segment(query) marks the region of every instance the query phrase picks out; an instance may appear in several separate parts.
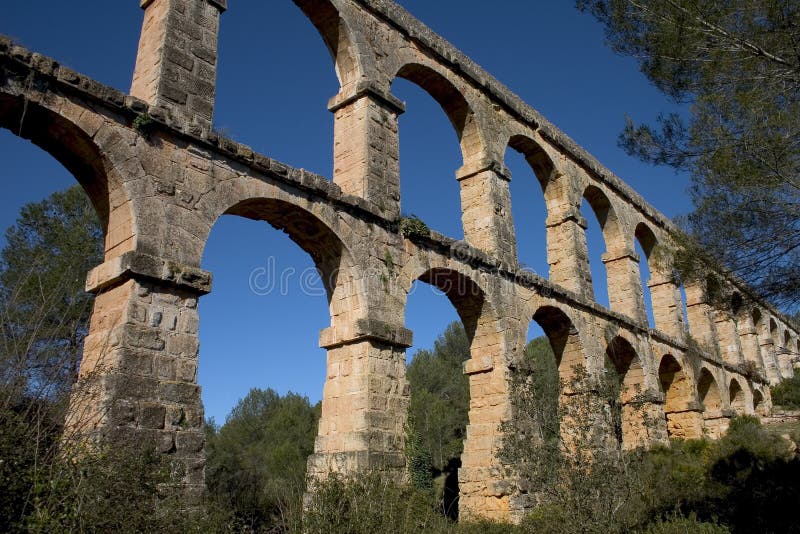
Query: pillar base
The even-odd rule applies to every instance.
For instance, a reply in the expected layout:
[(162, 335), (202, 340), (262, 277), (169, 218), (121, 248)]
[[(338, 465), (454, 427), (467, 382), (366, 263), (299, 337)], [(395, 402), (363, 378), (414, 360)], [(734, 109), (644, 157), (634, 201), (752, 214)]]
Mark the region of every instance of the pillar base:
[(666, 413), (668, 435), (670, 439), (698, 439), (703, 437), (703, 432), (704, 422), (702, 412), (694, 410), (679, 412)]

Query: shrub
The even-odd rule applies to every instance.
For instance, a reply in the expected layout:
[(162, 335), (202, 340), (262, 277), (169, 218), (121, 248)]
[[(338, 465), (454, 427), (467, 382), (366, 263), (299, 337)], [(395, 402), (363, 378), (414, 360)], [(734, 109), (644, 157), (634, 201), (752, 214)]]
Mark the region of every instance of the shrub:
[(449, 532), (452, 526), (447, 519), (434, 510), (428, 493), (417, 490), (410, 486), (399, 485), (382, 477), (380, 473), (373, 473), (366, 476), (347, 478), (332, 473), (326, 480), (316, 482), (302, 521), (302, 531), (311, 534), (337, 532), (356, 534), (371, 534), (377, 532), (405, 533), (410, 532), (424, 532), (428, 533)]
[(689, 518), (678, 515), (674, 515), (665, 520), (661, 520), (651, 523), (648, 527), (641, 531), (642, 534), (727, 534), (731, 532), (727, 527), (713, 523), (699, 521), (693, 514)]
[(794, 409), (800, 409), (800, 374), (783, 381), (771, 389), (773, 404), (787, 408)]
[(399, 226), (400, 233), (407, 237), (429, 237), (431, 232), (429, 227), (420, 219), (416, 216), (412, 215), (407, 217), (402, 217)]

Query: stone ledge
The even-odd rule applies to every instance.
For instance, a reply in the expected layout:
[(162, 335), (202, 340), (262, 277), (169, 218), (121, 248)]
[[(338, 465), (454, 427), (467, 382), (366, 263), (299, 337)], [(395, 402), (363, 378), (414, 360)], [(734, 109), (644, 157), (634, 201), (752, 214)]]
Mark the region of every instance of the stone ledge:
[(667, 411), (665, 407), (665, 414), (675, 414), (695, 412), (703, 412), (703, 409), (699, 402), (693, 400), (684, 403), (679, 409), (676, 409)]
[(545, 227), (548, 228), (559, 226), (569, 221), (573, 221), (585, 230), (588, 229), (588, 223), (581, 213), (579, 208), (575, 207), (571, 207), (571, 208), (563, 212), (551, 215), (548, 216), (545, 221)]
[(328, 110), (333, 113), (346, 106), (364, 97), (368, 96), (378, 101), (399, 115), (405, 113), (406, 109), (405, 103), (387, 91), (383, 91), (371, 83), (362, 81), (358, 83), (353, 91), (349, 94), (344, 94), (340, 93), (331, 98), (328, 103)]
[(93, 293), (98, 293), (108, 288), (122, 283), (130, 279), (137, 279), (142, 278), (159, 282), (202, 295), (211, 292), (212, 274), (206, 271), (167, 260), (135, 252), (127, 252), (121, 255), (105, 262), (88, 273), (86, 283), (86, 291)]
[(413, 333), (408, 329), (402, 326), (398, 326), (374, 319), (357, 319), (351, 328), (347, 330), (330, 327), (323, 329), (320, 334), (319, 344), (321, 348), (330, 349), (367, 341), (375, 341), (406, 349), (413, 345)]
[(477, 358), (472, 358), (463, 362), (463, 372), (467, 375), (471, 375), (491, 372), (494, 368), (492, 358), (488, 356)]
[[(227, 11), (227, 0), (206, 0), (211, 4), (218, 8), (222, 12)], [(140, 0), (140, 9), (146, 9), (151, 4), (152, 4), (154, 0)]]
[(612, 263), (621, 260), (625, 259), (629, 259), (636, 263), (640, 263), (640, 256), (636, 252), (632, 251), (620, 251), (616, 252), (606, 252), (601, 255), (601, 261), (605, 264)]
[(455, 172), (457, 181), (463, 181), (478, 174), (489, 171), (494, 173), (499, 177), (507, 181), (511, 181), (511, 173), (505, 166), (494, 160), (482, 159), (477, 161), (466, 163)]

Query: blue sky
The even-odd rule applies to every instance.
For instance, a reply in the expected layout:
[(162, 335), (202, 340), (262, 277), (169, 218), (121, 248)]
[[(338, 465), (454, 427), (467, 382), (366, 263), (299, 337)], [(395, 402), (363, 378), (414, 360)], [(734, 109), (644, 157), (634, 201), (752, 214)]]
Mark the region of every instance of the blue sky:
[[(668, 217), (689, 212), (688, 177), (645, 165), (627, 156), (616, 144), (626, 115), (638, 121), (653, 121), (659, 112), (675, 109), (639, 72), (634, 60), (614, 55), (604, 44), (602, 29), (592, 18), (576, 11), (571, 0), (496, 0), (488, 10), (483, 0), (402, 0), (398, 3), (452, 42), (617, 173)], [(325, 352), (318, 348), (318, 332), (330, 324), (326, 301), (316, 290), (311, 259), (282, 234), (263, 223), (225, 216), (213, 229), (202, 266), (214, 273), (214, 292), (201, 300), (201, 346), (199, 374), (207, 414), (220, 422), (250, 387), (271, 387), (282, 393), (292, 390), (319, 401), (325, 376)], [(333, 119), (325, 105), (338, 88), (330, 56), (313, 26), (290, 0), (232, 0), (222, 19), (215, 128), (267, 155), (327, 176), (331, 176)], [(27, 0), (4, 5), (0, 32), (91, 77), (125, 91), (129, 90), (142, 16), (137, 0), (83, 0), (79, 2)], [(457, 138), (446, 117), (431, 97), (407, 81), (397, 80), (392, 89), (408, 106), (400, 121), (403, 212), (416, 214), (439, 232), (461, 238), (459, 192), (453, 173), (461, 164)], [(0, 203), (0, 228), (13, 224), (21, 206), (75, 183), (72, 177), (46, 153), (0, 129), (0, 179), (4, 185)], [(506, 162), (512, 172), (512, 203), (522, 263), (547, 276), (544, 235), (545, 203), (532, 171), (519, 155), (510, 150)], [(457, 315), (445, 297), (421, 285), (410, 298), (405, 325), (415, 333), (415, 349), (427, 347)], [(587, 211), (591, 263), (599, 302), (607, 305), (602, 238), (593, 216)], [(285, 281), (270, 292), (252, 291), (252, 277), (269, 271)]]

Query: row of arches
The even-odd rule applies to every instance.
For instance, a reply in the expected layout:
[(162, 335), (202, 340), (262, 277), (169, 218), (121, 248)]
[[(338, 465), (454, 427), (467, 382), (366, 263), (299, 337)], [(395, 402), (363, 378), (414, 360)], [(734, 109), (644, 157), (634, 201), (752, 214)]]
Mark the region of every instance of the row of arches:
[(800, 361), (800, 341), (794, 331), (781, 320), (751, 301), (746, 301), (737, 290), (725, 292), (724, 286), (714, 277), (708, 276), (705, 289), (713, 322), (713, 331), (706, 332), (720, 349), (720, 354), (725, 362), (735, 365), (747, 365), (774, 384), (779, 381), (794, 376), (794, 366)]
[[(403, 387), (398, 387), (402, 377), (402, 357), (396, 348), (374, 348), (358, 338), (357, 320), (381, 307), (374, 302), (383, 302), (385, 287), (376, 279), (365, 280), (353, 275), (363, 259), (348, 249), (354, 237), (349, 235), (339, 215), (314, 205), (305, 194), (297, 195), (277, 187), (266, 189), (256, 178), (240, 175), (223, 185), (214, 185), (214, 192), (194, 206), (211, 227), (223, 213), (267, 222), (287, 233), (313, 260), (321, 274), (331, 317), (332, 338), (326, 346), (329, 360), (317, 452), (339, 452), (349, 444), (362, 442), (345, 433), (362, 431), (363, 420), (349, 421), (340, 418), (349, 410), (382, 404), (398, 411), (382, 419), (383, 444), (397, 443), (396, 437), (402, 432)], [(470, 425), (467, 436), (465, 469), (478, 469), (492, 453), (491, 437), (507, 406), (506, 359), (520, 343), (518, 332), (502, 322), (513, 322), (497, 295), (461, 266), (453, 263), (433, 268), (423, 262), (408, 267), (404, 281), (420, 280), (442, 290), (454, 305), (470, 337), (470, 359), (465, 367), (470, 377), (471, 402)], [(569, 384), (577, 367), (585, 364), (596, 372), (608, 368), (620, 393), (611, 401), (622, 412), (616, 436), (624, 447), (634, 446), (643, 440), (640, 406), (657, 410), (660, 404), (646, 395), (647, 370), (633, 340), (616, 335), (601, 349), (603, 364), (587, 361), (588, 348), (573, 312), (548, 304), (525, 316), (540, 325), (558, 357), (558, 367)], [(109, 174), (113, 166), (94, 144), (104, 137), (82, 134), (76, 137), (92, 146), (63, 144), (71, 132), (44, 128), (37, 130), (38, 143), (65, 162), (75, 158), (87, 168), (75, 166), (76, 176), (101, 208), (105, 204), (139, 213), (127, 204), (128, 198), (91, 184)], [(560, 236), (573, 231), (571, 243), (581, 243), (581, 219), (574, 214), (573, 176), (556, 172), (542, 145), (520, 134), (508, 142), (523, 151), (533, 170), (550, 176), (542, 192), (553, 191), (553, 207), (560, 215), (547, 228), (559, 228)], [(622, 239), (631, 225), (614, 208), (612, 199), (597, 185), (586, 185), (583, 194), (610, 239)], [(369, 381), (368, 387), (388, 391), (385, 399), (366, 396), (354, 404), (351, 397), (337, 397), (335, 391), (351, 392), (361, 385), (353, 378), (353, 369), (370, 358), (369, 372), (386, 381)], [(664, 393), (675, 386), (692, 392), (690, 373), (668, 361), (663, 373), (672, 377)], [(167, 220), (141, 221), (141, 226), (135, 225), (130, 214), (127, 237), (107, 248), (107, 253), (116, 254), (121, 242), (134, 249), (141, 244), (135, 231), (147, 223), (167, 226)], [(15, 97), (1, 101), (9, 106), (0, 110), (4, 125), (17, 123), (22, 99)], [(631, 249), (617, 250), (608, 245), (610, 262), (621, 262), (628, 270), (624, 282), (630, 282)], [(118, 227), (108, 210), (97, 209), (105, 223), (106, 239)], [(185, 256), (199, 261), (208, 229), (200, 229), (197, 241), (202, 245)], [(471, 118), (464, 110), (446, 109), (467, 130)], [(747, 390), (731, 384), (728, 405), (735, 405)], [(400, 69), (404, 76), (420, 80), (426, 69)], [(646, 231), (637, 226), (633, 236), (655, 246)], [(433, 92), (444, 91), (435, 77), (423, 82)], [(579, 248), (564, 248), (564, 259), (583, 256)], [(173, 253), (165, 248), (146, 251), (168, 257)], [(41, 105), (31, 104), (29, 111), (34, 118)], [(188, 371), (184, 379), (191, 384), (197, 379)], [(69, 122), (58, 117), (51, 122), (56, 126)], [(706, 392), (713, 392), (716, 382), (710, 382)], [(390, 295), (388, 307), (398, 295)], [(443, 263), (441, 257), (428, 263)], [(165, 301), (170, 291), (164, 290)]]
[[(355, 384), (349, 362), (369, 357), (369, 351), (355, 352), (349, 344), (355, 334), (353, 324), (377, 301), (383, 301), (385, 288), (374, 280), (357, 279), (359, 264), (366, 259), (352, 252), (354, 236), (343, 230), (342, 216), (330, 209), (316, 205), (304, 195), (294, 195), (284, 189), (264, 185), (242, 175), (215, 188), (217, 199), (204, 199), (197, 207), (213, 223), (224, 214), (267, 222), (286, 233), (314, 262), (321, 275), (335, 337), (327, 346), (329, 363), (320, 426), (319, 452), (337, 451), (348, 443), (347, 432), (357, 432), (340, 423), (340, 418), (352, 403), (349, 397), (336, 395), (334, 391), (349, 391)], [(483, 490), (475, 489), (474, 474), (492, 454), (493, 442), (486, 437), (495, 436), (509, 403), (507, 385), (508, 357), (520, 343), (519, 331), (507, 325), (517, 320), (504, 310), (503, 292), (490, 289), (483, 277), (453, 260), (420, 249), (411, 261), (399, 261), (401, 289), (407, 295), (412, 281), (418, 280), (438, 288), (446, 295), (458, 313), (470, 340), (470, 358), (465, 367), (470, 377), (470, 411), (463, 465), (464, 492), (475, 496)], [(618, 396), (607, 401), (620, 412), (619, 421), (608, 422), (622, 447), (634, 447), (657, 438), (657, 433), (647, 429), (641, 410), (658, 412), (667, 430), (679, 411), (667, 413), (661, 402), (648, 396), (647, 373), (637, 342), (622, 335), (613, 336), (607, 343), (600, 358), (591, 359), (590, 332), (581, 330), (577, 312), (551, 303), (543, 305), (525, 315), (542, 328), (556, 355), (560, 378), (568, 385), (581, 365), (596, 373), (607, 368), (618, 390)], [(386, 379), (389, 384), (386, 405), (399, 410), (382, 431), (388, 435), (402, 433), (403, 389), (393, 384), (402, 378), (403, 357), (390, 350), (391, 356), (380, 355), (379, 360), (391, 360)], [(667, 385), (663, 394), (680, 398), (690, 390), (691, 374), (674, 360), (664, 365), (662, 385)], [(747, 388), (737, 382), (731, 385), (728, 405), (734, 408), (747, 405)], [(701, 376), (698, 394), (713, 405), (716, 380), (706, 387)], [(576, 391), (562, 392), (562, 396), (574, 395)], [(405, 241), (403, 248), (415, 246)]]

